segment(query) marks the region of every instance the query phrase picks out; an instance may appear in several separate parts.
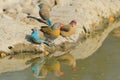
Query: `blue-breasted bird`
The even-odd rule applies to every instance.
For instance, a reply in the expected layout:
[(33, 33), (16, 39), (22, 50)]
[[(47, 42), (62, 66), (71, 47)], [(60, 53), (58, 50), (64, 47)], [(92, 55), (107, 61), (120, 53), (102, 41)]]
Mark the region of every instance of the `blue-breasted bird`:
[(56, 22), (58, 23), (54, 23), (53, 26), (49, 27), (41, 28), (40, 32), (41, 30), (46, 36), (48, 38), (52, 40), (56, 39), (60, 34), (60, 28), (64, 25), (62, 23)]
[(40, 36), (39, 35), (39, 30), (35, 28), (33, 30), (32, 28), (31, 38), (33, 42), (40, 44), (40, 43), (44, 43), (49, 45), (49, 42), (46, 40), (42, 40)]
[(51, 26), (50, 16), (48, 7), (44, 4), (42, 2), (41, 4), (37, 6), (40, 8), (39, 13), (40, 17), (44, 20), (46, 21), (48, 26)]
[(58, 73), (59, 75), (63, 75), (64, 74), (61, 70), (61, 66), (59, 61), (56, 61), (58, 60), (54, 57), (52, 57), (48, 54), (47, 56), (46, 53), (45, 53), (46, 56), (41, 59), (42, 58), (35, 58), (30, 60), (29, 63), (32, 63), (32, 70), (37, 77), (45, 77), (50, 70), (50, 72), (54, 72), (54, 71)]
[(71, 35), (75, 33), (75, 25), (78, 23), (74, 20), (72, 20), (69, 24), (65, 25), (62, 26), (60, 30), (60, 32), (61, 36), (65, 37), (69, 37)]

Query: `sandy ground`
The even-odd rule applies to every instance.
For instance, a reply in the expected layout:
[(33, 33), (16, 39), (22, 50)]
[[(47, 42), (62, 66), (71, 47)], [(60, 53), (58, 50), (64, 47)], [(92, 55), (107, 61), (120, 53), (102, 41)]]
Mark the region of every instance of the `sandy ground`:
[[(59, 44), (62, 42), (66, 41), (71, 42), (75, 42), (78, 38), (81, 33), (84, 33), (83, 28), (82, 29), (83, 25), (87, 28), (86, 29), (91, 31), (101, 28), (96, 25), (99, 25), (102, 20), (114, 15), (120, 12), (120, 1), (118, 0), (113, 1), (111, 0), (73, 0), (67, 1), (59, 0), (58, 5), (51, 5), (47, 4), (50, 6), (52, 6), (51, 9), (50, 14), (50, 18), (52, 22), (53, 23), (57, 22), (61, 22), (65, 24), (67, 24), (72, 20), (74, 19), (77, 20), (76, 33), (71, 36), (67, 38), (62, 38), (64, 37), (60, 36), (55, 40), (54, 41), (55, 44)], [(28, 2), (24, 2), (24, 0), (16, 0), (18, 1), (7, 0), (5, 1), (1, 0), (0, 5), (0, 46), (0, 50), (6, 51), (10, 51), (8, 49), (8, 47), (17, 43), (31, 43), (27, 40), (27, 36), (31, 34), (31, 28), (36, 27), (44, 26), (45, 24), (41, 22), (39, 22), (35, 19), (29, 18), (26, 17), (30, 14), (30, 16), (40, 19), (39, 18), (38, 12), (39, 10), (37, 6), (40, 2), (35, 0), (32, 1), (30, 0)], [(108, 34), (114, 27), (106, 29), (104, 32), (100, 38), (100, 36), (92, 39), (91, 38), (87, 40), (83, 43), (80, 43), (74, 50), (70, 51), (73, 52), (77, 59), (78, 58), (85, 58), (90, 55), (99, 48), (101, 44)], [(23, 68), (19, 67), (20, 65), (23, 66), (25, 60), (21, 61), (16, 60), (12, 60), (14, 61), (12, 64), (12, 61), (8, 60), (8, 62), (6, 58), (0, 61), (1, 64), (6, 67), (11, 64), (11, 66), (12, 67), (6, 68), (2, 67), (0, 68), (0, 72), (4, 72), (8, 71), (19, 70), (23, 69), (27, 66), (21, 67)], [(53, 4), (55, 0), (51, 0), (47, 0), (53, 2)], [(120, 24), (116, 23), (116, 27)], [(12, 65), (14, 63), (17, 65)], [(58, 54), (60, 53), (56, 53), (56, 55)], [(98, 45), (93, 45), (96, 44)]]
[[(76, 33), (69, 38), (58, 37), (54, 42), (57, 44), (60, 44), (61, 42), (68, 41), (72, 42), (77, 40), (79, 34), (84, 30), (82, 29), (83, 25), (88, 29), (94, 29), (95, 25), (93, 27), (93, 24), (99, 24), (99, 23), (102, 19), (103, 18), (107, 18), (113, 15), (119, 11), (120, 10), (120, 6), (119, 5), (120, 1), (119, 0), (113, 1), (109, 0), (103, 1), (105, 0), (98, 1), (100, 0), (91, 0), (93, 1), (88, 0), (84, 1), (85, 0), (74, 0), (72, 3), (67, 1), (62, 2), (62, 0), (60, 0), (61, 2), (62, 3), (58, 5), (53, 7), (50, 12), (50, 16), (52, 23), (59, 22), (63, 22), (61, 23), (68, 24), (71, 20), (76, 19), (78, 23), (76, 27)], [(0, 3), (1, 4), (0, 23), (0, 36), (1, 34), (0, 41), (0, 50), (8, 51), (8, 46), (21, 42), (27, 43), (28, 42), (26, 38), (27, 36), (31, 34), (31, 28), (36, 27), (44, 26), (46, 24), (37, 21), (37, 20), (29, 18), (27, 18), (28, 14), (31, 16), (39, 19), (39, 17), (38, 13), (39, 9), (37, 5), (39, 3), (34, 0), (31, 3), (31, 0), (27, 2), (28, 1), (14, 1), (6, 0), (4, 3), (4, 1)], [(106, 5), (104, 4), (107, 3)], [(1, 11), (4, 10), (6, 11)], [(69, 6), (68, 4), (69, 2)], [(89, 5), (86, 5), (87, 4)]]

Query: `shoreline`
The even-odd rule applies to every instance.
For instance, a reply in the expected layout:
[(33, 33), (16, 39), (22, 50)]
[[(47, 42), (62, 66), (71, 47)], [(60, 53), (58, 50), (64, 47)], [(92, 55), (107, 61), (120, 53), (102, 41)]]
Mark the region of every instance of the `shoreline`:
[[(75, 48), (75, 49), (71, 51), (71, 54), (77, 59), (84, 59), (91, 55), (101, 46), (103, 42), (106, 38), (109, 33), (115, 28), (119, 27), (120, 23), (120, 22), (116, 22), (114, 23), (110, 23), (108, 28), (106, 29), (105, 30), (100, 37), (98, 33), (98, 35), (95, 35), (97, 36), (93, 38), (89, 38), (82, 43), (81, 43), (76, 47)], [(0, 63), (5, 67), (1, 67), (0, 69), (0, 73), (8, 72), (11, 71), (9, 72), (14, 71), (18, 71), (23, 70), (30, 66), (31, 65), (26, 65), (25, 62), (31, 58), (20, 59), (16, 59), (14, 58), (9, 60), (7, 56), (6, 58), (2, 59), (0, 59)], [(62, 54), (66, 53), (63, 51), (63, 53), (62, 52), (58, 52), (54, 53), (54, 56), (58, 56), (58, 55)], [(97, 44), (98, 45), (93, 45), (93, 44)], [(79, 51), (81, 52), (78, 52)]]

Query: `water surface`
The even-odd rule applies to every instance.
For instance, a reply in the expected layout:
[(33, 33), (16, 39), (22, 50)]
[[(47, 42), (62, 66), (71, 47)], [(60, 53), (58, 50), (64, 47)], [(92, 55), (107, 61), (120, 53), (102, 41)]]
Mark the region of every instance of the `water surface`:
[[(62, 64), (62, 69), (64, 72), (65, 73), (64, 76), (60, 77), (53, 76), (55, 75), (51, 73), (48, 73), (48, 76), (44, 79), (36, 79), (33, 75), (29, 67), (28, 69), (21, 71), (11, 72), (5, 73), (0, 75), (0, 80), (120, 80), (120, 68), (119, 70), (120, 66), (120, 38), (116, 38), (111, 36), (108, 36), (108, 37), (104, 42), (103, 44), (94, 54), (87, 58), (83, 60), (77, 60), (78, 70), (76, 71), (72, 71), (69, 66), (63, 65)], [(1, 66), (2, 68), (2, 65)]]

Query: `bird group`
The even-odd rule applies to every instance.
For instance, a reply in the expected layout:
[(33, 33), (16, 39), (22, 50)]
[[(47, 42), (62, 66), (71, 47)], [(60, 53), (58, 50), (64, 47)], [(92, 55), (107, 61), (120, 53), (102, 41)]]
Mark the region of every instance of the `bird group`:
[[(39, 14), (42, 20), (44, 20), (46, 22), (47, 26), (41, 26), (40, 29), (36, 28), (36, 27), (32, 29), (31, 38), (31, 39), (33, 42), (38, 44), (43, 43), (48, 45), (49, 46), (53, 45), (53, 42), (51, 42), (60, 36), (60, 35), (64, 37), (69, 37), (73, 34), (75, 33), (75, 26), (77, 25), (77, 21), (75, 20), (71, 20), (68, 24), (64, 24), (60, 22), (57, 22), (53, 24), (52, 23), (50, 19), (50, 16), (48, 6), (47, 8), (46, 4), (43, 4), (43, 3), (39, 5), (38, 6), (40, 10), (39, 9)], [(32, 69), (35, 74), (39, 75), (41, 71), (41, 74), (44, 76), (46, 76), (47, 72), (50, 71), (58, 71), (56, 72), (60, 75), (63, 75), (63, 73), (60, 69), (60, 62), (65, 62), (66, 64), (66, 61), (68, 65), (71, 66), (72, 69), (75, 70), (76, 70), (76, 62), (74, 58), (71, 54), (67, 53), (69, 54), (62, 55), (58, 57), (52, 57), (50, 58), (48, 54), (48, 56), (44, 56), (44, 58), (40, 59), (41, 58), (37, 58), (37, 60), (35, 59), (34, 58), (32, 62), (33, 64)], [(43, 35), (40, 34), (42, 31)], [(39, 71), (38, 69), (39, 67)], [(46, 38), (43, 38), (44, 37)]]
[(26, 63), (29, 64), (31, 64), (32, 70), (34, 73), (36, 77), (43, 78), (47, 75), (48, 72), (53, 72), (57, 73), (57, 75), (61, 76), (65, 73), (61, 70), (61, 64), (59, 63), (63, 63), (71, 67), (72, 70), (75, 71), (77, 69), (76, 62), (75, 58), (68, 52), (69, 53), (66, 53), (60, 56), (56, 56), (58, 57), (54, 56), (50, 57), (49, 54), (47, 55), (43, 58), (42, 59), (38, 57), (30, 60)]
[[(69, 24), (64, 24), (60, 22), (57, 22), (53, 24), (52, 23), (50, 19), (50, 16), (49, 9), (46, 4), (42, 3), (39, 5), (38, 4), (39, 10), (39, 14), (43, 21), (44, 20), (48, 26), (44, 26), (39, 29), (36, 28), (32, 29), (31, 38), (34, 43), (39, 43), (37, 44), (42, 43), (44, 43), (50, 46), (51, 45), (53, 40), (54, 40), (60, 36), (60, 35), (64, 37), (68, 37), (75, 33), (75, 27), (77, 23), (77, 21), (76, 20), (72, 20)], [(39, 35), (39, 32), (41, 32), (45, 35)], [(46, 37), (46, 39), (45, 40), (40, 37)]]

